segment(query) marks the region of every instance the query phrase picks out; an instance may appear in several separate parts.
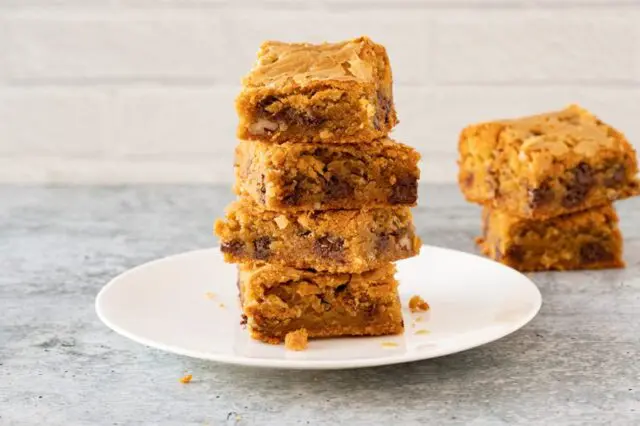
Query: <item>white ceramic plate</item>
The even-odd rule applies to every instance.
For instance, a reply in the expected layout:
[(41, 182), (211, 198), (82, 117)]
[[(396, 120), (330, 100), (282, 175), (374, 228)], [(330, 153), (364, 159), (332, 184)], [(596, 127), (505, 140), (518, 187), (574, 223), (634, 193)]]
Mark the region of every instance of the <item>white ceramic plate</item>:
[[(265, 344), (252, 340), (240, 324), (241, 313), (237, 296), (235, 265), (225, 264), (217, 248), (193, 251), (153, 261), (125, 272), (108, 283), (97, 296), (96, 305), (97, 314), (104, 323), (117, 332), (133, 340), (149, 346), (184, 355), (221, 362), (252, 366), (300, 369), (340, 369), (393, 364), (443, 356), (485, 344), (514, 332), (532, 319), (541, 307), (541, 296), (536, 286), (525, 276), (510, 268), (477, 256), (442, 248), (423, 246), (420, 256), (399, 262), (397, 276), (404, 310), (405, 334), (396, 336), (311, 340), (308, 349), (300, 352), (287, 351), (283, 346)], [(432, 307), (427, 313), (412, 314), (407, 307), (408, 300), (415, 294), (421, 295)]]

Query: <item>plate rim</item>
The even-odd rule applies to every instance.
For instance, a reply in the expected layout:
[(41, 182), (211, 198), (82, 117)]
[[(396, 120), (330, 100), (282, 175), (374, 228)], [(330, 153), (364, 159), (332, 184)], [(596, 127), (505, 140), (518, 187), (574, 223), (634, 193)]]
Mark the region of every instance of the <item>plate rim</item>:
[(222, 354), (215, 354), (200, 351), (186, 350), (180, 347), (155, 341), (128, 331), (113, 323), (103, 311), (102, 307), (105, 296), (118, 282), (138, 270), (169, 260), (209, 252), (219, 253), (219, 246), (191, 250), (168, 255), (139, 264), (120, 273), (109, 280), (97, 293), (94, 304), (96, 313), (101, 322), (116, 333), (142, 345), (163, 351), (192, 358), (239, 366), (276, 369), (303, 370), (333, 370), (363, 368), (399, 364), (437, 358), (462, 352), (491, 343), (514, 333), (532, 321), (538, 314), (542, 306), (542, 295), (538, 287), (532, 279), (524, 274), (508, 266), (479, 255), (449, 248), (423, 244), (420, 249), (433, 249), (476, 258), (486, 262), (490, 262), (511, 270), (524, 278), (531, 288), (535, 301), (535, 307), (519, 321), (508, 327), (499, 335), (492, 335), (465, 343), (452, 350), (445, 348), (431, 352), (426, 356), (418, 351), (411, 353), (405, 353), (373, 358), (359, 358), (343, 360), (315, 360), (242, 357)]

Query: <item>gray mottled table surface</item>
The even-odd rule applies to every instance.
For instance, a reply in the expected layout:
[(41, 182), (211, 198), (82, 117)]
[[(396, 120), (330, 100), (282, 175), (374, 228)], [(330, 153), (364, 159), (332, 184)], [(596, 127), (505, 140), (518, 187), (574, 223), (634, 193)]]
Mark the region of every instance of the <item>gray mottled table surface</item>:
[[(619, 203), (628, 265), (626, 270), (580, 273), (548, 273), (533, 275), (545, 299), (540, 315), (525, 328), (492, 344), (451, 356), (403, 365), (347, 371), (276, 371), (233, 367), (169, 354), (141, 346), (109, 331), (96, 317), (93, 306), (95, 294), (113, 276), (133, 266), (161, 256), (216, 244), (210, 234), (212, 220), (232, 197), (226, 188), (167, 186), (105, 188), (46, 188), (0, 187), (0, 425), (162, 424), (263, 425), (346, 424), (552, 424), (640, 424), (640, 199)], [(472, 241), (478, 230), (479, 210), (463, 202), (454, 186), (429, 186), (421, 188), (421, 207), (416, 209), (416, 224), (426, 243), (474, 252)], [(193, 372), (194, 382), (184, 386), (177, 381), (185, 371)]]

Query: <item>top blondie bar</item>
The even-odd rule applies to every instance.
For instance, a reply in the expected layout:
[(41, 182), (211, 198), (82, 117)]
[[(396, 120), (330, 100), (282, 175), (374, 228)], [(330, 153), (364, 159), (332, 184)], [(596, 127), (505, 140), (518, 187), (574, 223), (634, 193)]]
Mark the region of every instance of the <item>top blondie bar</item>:
[(480, 203), (522, 218), (543, 219), (607, 204), (615, 200), (639, 194), (637, 177), (638, 169), (635, 152), (623, 134), (606, 124), (586, 110), (576, 105), (572, 105), (560, 111), (517, 119), (496, 121), (469, 126), (462, 131), (459, 142), (459, 184), (468, 201)]
[(367, 142), (387, 135), (397, 122), (393, 101), (391, 68), (385, 48), (365, 37), (337, 43), (310, 44), (269, 41), (262, 44), (254, 67), (243, 81), (243, 89), (235, 102), (240, 120), (238, 134), (239, 139), (258, 140), (266, 142), (301, 142), (352, 143)]

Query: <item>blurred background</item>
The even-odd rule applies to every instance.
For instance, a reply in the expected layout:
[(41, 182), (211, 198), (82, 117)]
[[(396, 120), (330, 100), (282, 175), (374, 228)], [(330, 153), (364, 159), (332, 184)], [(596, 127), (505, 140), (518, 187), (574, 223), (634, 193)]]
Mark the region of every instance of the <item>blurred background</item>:
[(260, 43), (267, 38), (289, 41), (336, 41), (365, 34), (387, 47), (394, 71), (396, 104), (401, 122), (393, 137), (418, 148), (423, 155), (423, 182), (453, 182), (456, 177), (456, 150), (458, 131), (465, 125), (476, 121), (541, 112), (577, 101), (620, 129), (640, 148), (640, 1), (626, 0), (244, 0), (0, 0), (0, 182), (104, 184), (139, 183), (231, 183), (236, 119), (233, 103), (242, 76), (248, 71)]

